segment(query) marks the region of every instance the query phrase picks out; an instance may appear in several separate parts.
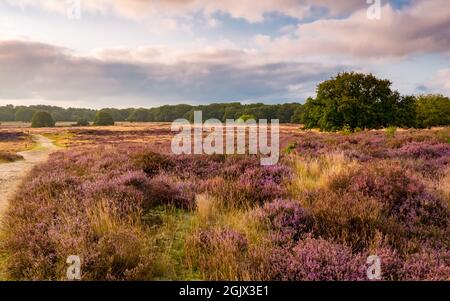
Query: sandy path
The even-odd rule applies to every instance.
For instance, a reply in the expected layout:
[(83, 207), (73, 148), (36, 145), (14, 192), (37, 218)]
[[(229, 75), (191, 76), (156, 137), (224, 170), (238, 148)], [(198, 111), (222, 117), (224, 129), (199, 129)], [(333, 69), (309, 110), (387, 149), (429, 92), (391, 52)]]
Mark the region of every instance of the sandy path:
[(34, 135), (32, 139), (38, 143), (35, 149), (18, 153), (24, 157), (24, 160), (16, 161), (16, 162), (0, 164), (0, 217), (2, 216), (8, 205), (8, 201), (13, 197), (16, 190), (27, 173), (37, 164), (46, 160), (49, 154), (57, 150), (59, 148), (53, 144), (51, 140), (41, 135)]

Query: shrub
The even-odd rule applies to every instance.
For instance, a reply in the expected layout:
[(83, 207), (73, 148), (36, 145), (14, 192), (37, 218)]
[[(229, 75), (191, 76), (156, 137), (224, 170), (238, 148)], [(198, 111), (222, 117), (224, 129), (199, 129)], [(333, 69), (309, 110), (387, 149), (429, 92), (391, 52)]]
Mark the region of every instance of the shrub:
[(193, 236), (185, 247), (188, 254), (188, 258), (191, 264), (199, 268), (201, 274), (203, 279), (214, 280), (240, 280), (245, 279), (246, 275), (247, 254), (248, 242), (244, 235), (231, 229), (225, 228), (217, 229), (201, 230)]
[(30, 125), (34, 128), (49, 127), (53, 127), (55, 126), (55, 122), (52, 117), (48, 112), (42, 111), (37, 111), (33, 116), (32, 121), (32, 125)]
[(366, 280), (366, 271), (365, 258), (359, 255), (353, 255), (351, 249), (345, 246), (332, 243), (322, 239), (306, 238), (298, 243), (292, 250), (284, 248), (274, 248), (268, 258), (268, 272), (270, 280), (297, 281), (345, 281)]
[(174, 179), (164, 175), (158, 175), (148, 181), (148, 186), (145, 192), (145, 197), (143, 205), (144, 210), (147, 211), (155, 206), (164, 205), (171, 205), (178, 208), (191, 209), (195, 207), (195, 189), (189, 183), (181, 182), (177, 183)]
[(283, 153), (288, 154), (290, 154), (294, 152), (297, 147), (297, 144), (295, 143), (289, 143), (288, 146), (285, 147), (285, 149), (283, 149)]
[(256, 120), (256, 117), (253, 115), (245, 114), (239, 117), (239, 119), (243, 120), (241, 121)]
[(94, 125), (97, 126), (109, 126), (114, 125), (114, 120), (110, 114), (106, 112), (102, 111), (98, 111), (96, 115), (94, 121)]
[(249, 198), (247, 199), (254, 204), (261, 204), (267, 201), (272, 201), (278, 198), (282, 198), (286, 194), (286, 190), (283, 184), (291, 174), (291, 170), (287, 167), (282, 165), (275, 165), (271, 166), (265, 166), (247, 170), (238, 178), (238, 189)]
[(147, 151), (149, 152), (144, 152), (139, 154), (135, 156), (135, 164), (138, 168), (143, 170), (150, 177), (155, 175), (163, 171), (167, 171), (176, 166), (175, 164), (170, 156), (169, 156), (151, 151)]
[(313, 231), (314, 235), (318, 236), (348, 245), (354, 251), (358, 252), (368, 247), (371, 243), (377, 231), (383, 231), (387, 226), (388, 220), (383, 214), (383, 206), (376, 200), (372, 198), (364, 196), (359, 193), (351, 193), (337, 194), (331, 191), (323, 191), (318, 193), (312, 194), (304, 202), (306, 207), (314, 217), (314, 226)]
[(0, 162), (13, 162), (15, 161), (24, 159), (23, 156), (7, 152), (1, 151), (0, 152)]
[(426, 280), (435, 281), (448, 281), (450, 273), (450, 257), (447, 249), (440, 250), (424, 249), (417, 253), (408, 256), (404, 262), (402, 273), (402, 279), (410, 281)]
[(330, 187), (339, 191), (345, 190), (358, 193), (375, 198), (386, 206), (388, 214), (409, 228), (416, 226), (421, 226), (432, 225), (440, 227), (444, 227), (448, 224), (449, 218), (449, 212), (446, 204), (442, 201), (433, 193), (428, 192), (425, 186), (419, 179), (404, 168), (397, 162), (391, 162), (384, 161), (366, 165), (348, 176), (347, 180), (343, 181), (341, 176), (334, 179)]
[(260, 214), (260, 221), (264, 224), (266, 224), (273, 233), (273, 236), (278, 243), (285, 244), (293, 243), (299, 240), (303, 235), (313, 230), (313, 218), (308, 211), (302, 208), (300, 204), (293, 201), (277, 200), (270, 203), (266, 203), (263, 207)]
[(397, 130), (397, 127), (393, 126), (392, 126), (385, 128), (385, 133), (386, 137), (391, 138), (393, 138), (394, 137)]

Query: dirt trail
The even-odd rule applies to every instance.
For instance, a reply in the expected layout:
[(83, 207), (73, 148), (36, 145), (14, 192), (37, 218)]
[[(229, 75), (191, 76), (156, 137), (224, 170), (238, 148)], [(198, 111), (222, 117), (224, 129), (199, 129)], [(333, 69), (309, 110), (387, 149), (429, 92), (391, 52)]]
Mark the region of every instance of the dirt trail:
[(21, 152), (17, 154), (24, 156), (24, 160), (16, 161), (16, 162), (0, 164), (0, 219), (7, 207), (9, 201), (13, 196), (17, 188), (20, 184), (22, 180), (31, 169), (37, 164), (46, 160), (49, 154), (57, 150), (59, 148), (53, 144), (51, 140), (41, 135), (34, 135), (33, 139), (38, 145), (32, 150)]

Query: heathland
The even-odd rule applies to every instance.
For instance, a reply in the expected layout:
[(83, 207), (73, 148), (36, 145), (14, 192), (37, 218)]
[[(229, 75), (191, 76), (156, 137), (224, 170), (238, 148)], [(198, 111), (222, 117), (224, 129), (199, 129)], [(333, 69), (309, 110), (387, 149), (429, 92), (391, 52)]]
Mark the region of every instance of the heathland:
[(448, 280), (450, 275), (448, 249), (450, 213), (450, 131), (449, 127), (418, 130), (376, 130), (356, 132), (324, 133), (301, 129), (296, 125), (281, 126), (281, 142), (283, 153), (279, 163), (273, 166), (261, 166), (257, 156), (243, 155), (170, 155), (171, 124), (127, 123), (108, 127), (60, 127), (48, 129), (9, 128), (1, 131), (2, 140), (16, 141), (21, 136), (42, 134), (63, 148), (49, 156), (48, 162), (37, 165), (24, 179), (3, 217), (1, 246), (2, 264), (5, 279), (65, 279), (68, 255), (78, 255), (82, 262), (82, 280), (156, 279), (269, 280), (366, 280), (367, 256), (376, 255), (381, 258), (382, 280)]
[[(31, 138), (41, 134), (60, 148), (22, 178), (20, 186), (6, 201), (9, 205), (2, 217), (0, 252), (1, 275), (6, 279), (61, 280), (66, 278), (68, 256), (75, 255), (81, 259), (82, 280), (156, 280), (160, 279), (251, 280), (367, 280), (368, 258), (380, 258), (382, 280), (450, 280), (449, 240), (450, 236), (450, 98), (440, 95), (405, 96), (392, 89), (389, 81), (358, 73), (343, 73), (318, 85), (316, 98), (309, 98), (305, 104), (264, 105), (216, 104), (205, 106), (179, 105), (148, 109), (105, 109), (101, 111), (40, 106), (24, 107), (6, 106), (0, 108), (0, 119), (20, 122), (4, 124), (0, 130), (0, 160), (5, 163), (28, 159), (16, 153), (38, 147)], [(191, 121), (195, 111), (201, 111), (204, 119), (280, 119), (280, 157), (277, 165), (261, 166), (259, 155), (174, 155), (171, 151), (172, 132), (170, 123), (139, 123), (139, 121), (172, 121), (180, 117)], [(54, 121), (68, 121), (53, 128)], [(28, 127), (32, 118), (34, 128)]]

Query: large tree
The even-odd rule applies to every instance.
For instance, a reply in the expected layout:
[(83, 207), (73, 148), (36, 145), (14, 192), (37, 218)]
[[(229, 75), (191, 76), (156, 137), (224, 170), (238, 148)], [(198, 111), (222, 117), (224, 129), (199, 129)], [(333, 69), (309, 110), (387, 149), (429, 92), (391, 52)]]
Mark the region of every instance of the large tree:
[(450, 99), (442, 95), (435, 95), (431, 94), (429, 95), (422, 95), (418, 97), (416, 102), (417, 118), (417, 122), (419, 127), (423, 127), (442, 126), (450, 125)]
[[(318, 127), (323, 130), (338, 130), (348, 126), (352, 129), (379, 128), (397, 124), (398, 114), (405, 114), (404, 110), (407, 106), (400, 106), (402, 102), (402, 98), (398, 92), (391, 89), (391, 83), (389, 80), (379, 79), (371, 74), (366, 74), (351, 72), (339, 73), (337, 76), (318, 85), (317, 92), (317, 97), (308, 99), (304, 109), (304, 120), (305, 126), (309, 128)], [(402, 107), (402, 111), (398, 110)]]

